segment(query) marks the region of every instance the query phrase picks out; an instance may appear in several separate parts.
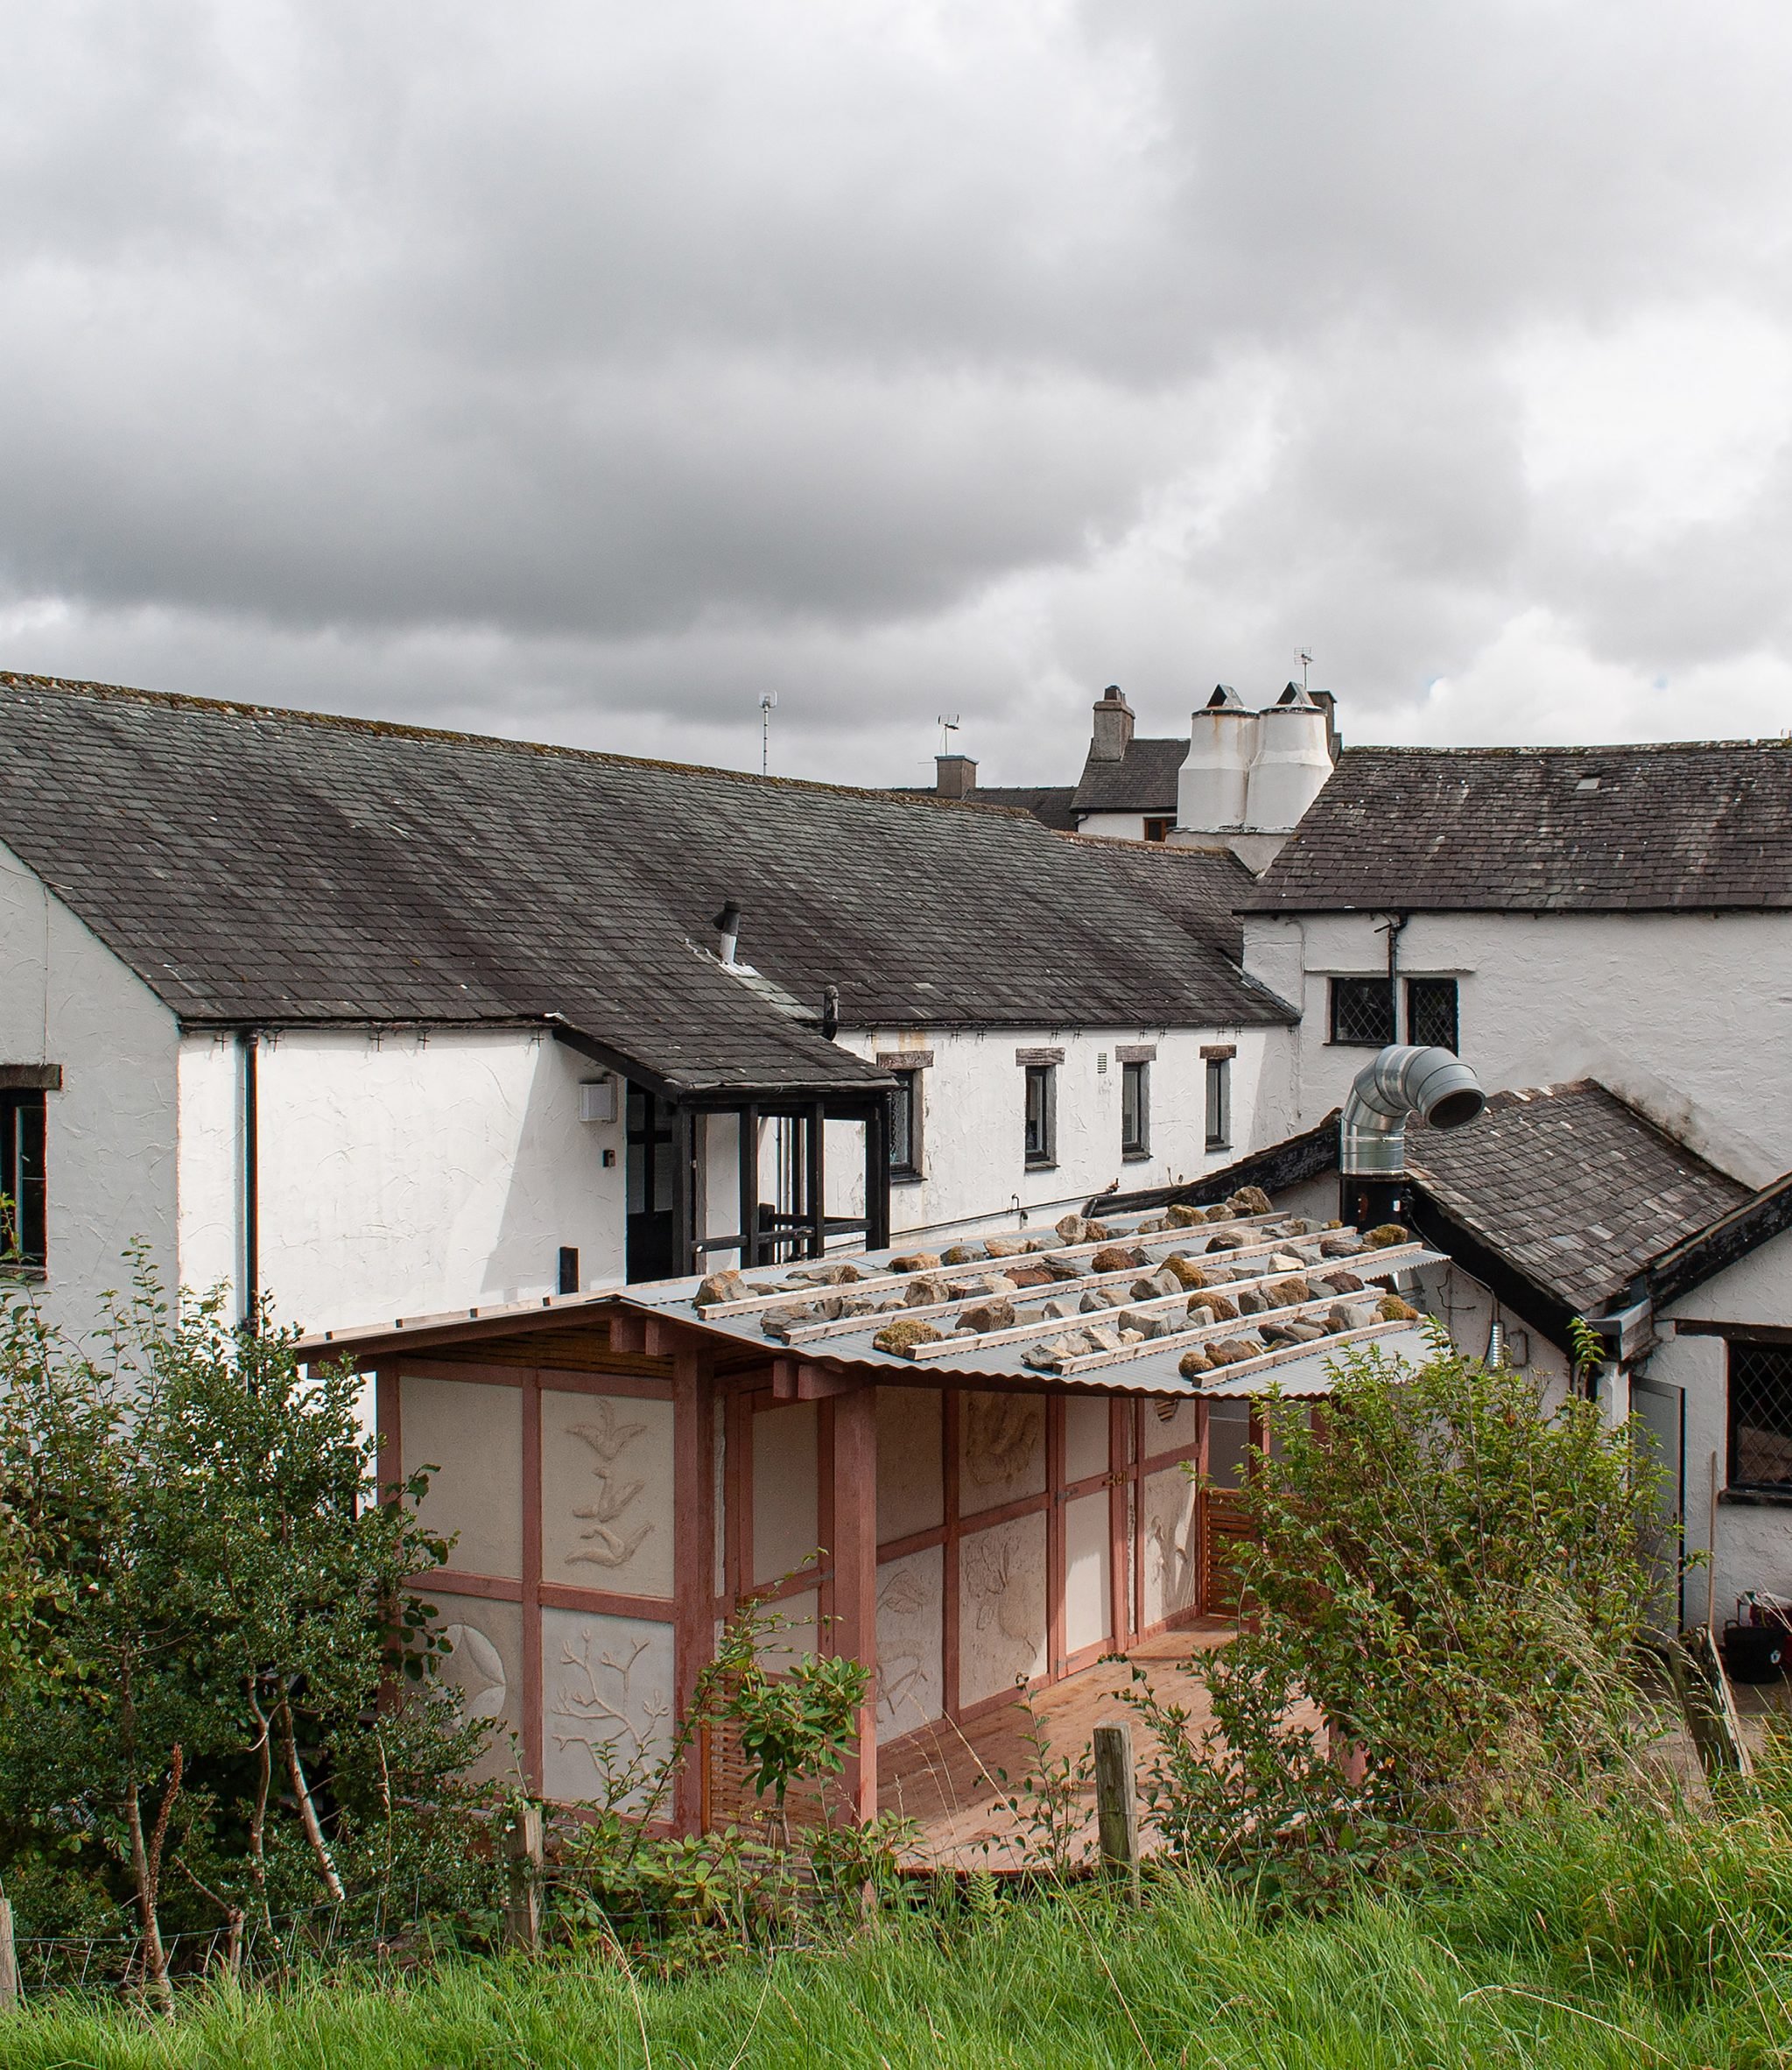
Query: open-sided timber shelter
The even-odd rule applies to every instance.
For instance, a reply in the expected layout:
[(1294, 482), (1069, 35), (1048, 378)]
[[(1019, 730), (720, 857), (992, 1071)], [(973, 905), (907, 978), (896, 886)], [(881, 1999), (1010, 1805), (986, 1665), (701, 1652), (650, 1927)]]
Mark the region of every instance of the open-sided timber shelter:
[[(776, 1643), (854, 1656), (875, 1671), (844, 1795), (858, 1816), (877, 1810), (880, 1751), (943, 1720), (959, 1724), (1178, 1622), (1231, 1609), (1226, 1551), (1240, 1525), (1227, 1497), (1255, 1440), (1250, 1397), (1274, 1387), (1298, 1398), (1326, 1393), (1336, 1350), (1370, 1339), (1415, 1348), (1412, 1320), (1383, 1319), (1379, 1297), (1436, 1256), (1412, 1241), (1375, 1248), (1351, 1231), (1261, 1211), (1256, 1200), (970, 1238), (934, 1256), (833, 1255), (821, 1263), (412, 1320), (305, 1343), (306, 1358), (376, 1373), (382, 1457), (393, 1476), (434, 1468), (425, 1517), (456, 1539), (448, 1568), (428, 1583), (454, 1648), (449, 1669), (473, 1711), (509, 1729), (530, 1785), (550, 1800), (576, 1803), (597, 1795), (604, 1758), (664, 1747), (725, 1616), (751, 1597), (774, 1602), (793, 1627)], [(707, 1737), (678, 1778), (671, 1813), (686, 1831), (736, 1815), (743, 1804), (740, 1761)], [(1191, 1462), (1218, 1485), (1201, 1494)], [(491, 1758), (511, 1768), (509, 1736)]]

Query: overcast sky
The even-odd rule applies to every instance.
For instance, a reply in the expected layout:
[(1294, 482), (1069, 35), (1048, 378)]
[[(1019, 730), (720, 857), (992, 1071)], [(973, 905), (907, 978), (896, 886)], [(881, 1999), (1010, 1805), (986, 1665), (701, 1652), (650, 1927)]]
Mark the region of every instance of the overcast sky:
[(945, 713), (988, 781), (1072, 780), (1100, 686), (1122, 683), (1146, 730), (1177, 733), (1215, 679), (1267, 701), (1309, 646), (1352, 740), (1515, 742), (1779, 733), (1792, 722), (1792, 9), (1746, 0), (1377, 3), (770, 0), (505, 5), (442, 0), (122, 4), (0, 0), (0, 665), (757, 766), (760, 695), (774, 691), (773, 769), (871, 783), (926, 781)]

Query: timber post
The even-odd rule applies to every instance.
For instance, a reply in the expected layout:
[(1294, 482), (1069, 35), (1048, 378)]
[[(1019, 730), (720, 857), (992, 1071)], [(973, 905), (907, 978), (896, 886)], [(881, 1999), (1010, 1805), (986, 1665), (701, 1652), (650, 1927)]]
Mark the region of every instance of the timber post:
[(507, 1893), (505, 1907), (505, 1943), (511, 1947), (531, 1954), (538, 1951), (540, 1940), (540, 1888), (545, 1862), (545, 1831), (542, 1807), (531, 1802), (517, 1806), (504, 1835), (504, 1850), (507, 1864)]
[(1136, 1788), (1129, 1723), (1120, 1721), (1096, 1725), (1093, 1734), (1099, 1845), (1102, 1863), (1109, 1873), (1128, 1875), (1136, 1897), (1140, 1868), (1139, 1830)]

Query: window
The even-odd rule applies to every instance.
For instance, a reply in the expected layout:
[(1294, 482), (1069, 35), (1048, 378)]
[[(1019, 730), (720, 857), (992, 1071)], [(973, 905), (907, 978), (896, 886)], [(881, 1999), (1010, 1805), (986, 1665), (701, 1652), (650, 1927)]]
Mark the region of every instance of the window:
[(1729, 1399), (1729, 1484), (1733, 1487), (1792, 1490), (1792, 1345), (1733, 1338), (1728, 1343)]
[(1332, 1044), (1381, 1047), (1396, 1041), (1392, 989), (1385, 976), (1334, 976), (1331, 981), (1330, 1040)]
[(1033, 1063), (1025, 1067), (1024, 1149), (1027, 1166), (1049, 1166), (1055, 1164), (1055, 1066)]
[(1172, 817), (1146, 817), (1143, 822), (1143, 839), (1149, 842), (1166, 842), (1170, 833), (1175, 823)]
[(41, 1271), (46, 1262), (46, 1098), (43, 1090), (11, 1090), (0, 1093), (0, 1266)]
[(1458, 982), (1454, 978), (1412, 977), (1406, 980), (1407, 1040), (1419, 1046), (1439, 1046), (1456, 1052), (1458, 1046)]
[(1205, 1148), (1211, 1151), (1226, 1148), (1230, 1144), (1230, 1058), (1212, 1057), (1205, 1061)]
[(1124, 1157), (1141, 1158), (1149, 1156), (1149, 1063), (1141, 1060), (1121, 1063), (1121, 1150)]
[(920, 1070), (913, 1068), (893, 1070), (896, 1089), (890, 1096), (889, 1162), (891, 1179), (898, 1180), (917, 1180), (922, 1176), (921, 1158), (922, 1100)]

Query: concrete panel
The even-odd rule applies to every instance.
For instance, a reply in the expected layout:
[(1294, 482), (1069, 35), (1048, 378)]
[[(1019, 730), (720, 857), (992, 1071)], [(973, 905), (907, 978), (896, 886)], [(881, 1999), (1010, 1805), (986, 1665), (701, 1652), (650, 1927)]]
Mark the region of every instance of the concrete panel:
[(408, 1475), (428, 1464), (437, 1468), (420, 1512), (430, 1529), (459, 1536), (449, 1554), (449, 1565), (462, 1571), (520, 1581), (522, 1565), (521, 1391), (514, 1388), (405, 1376), (402, 1379), (401, 1419), (404, 1473)]
[(967, 1705), (1013, 1688), (1017, 1681), (1044, 1673), (1047, 1664), (1045, 1517), (1038, 1512), (966, 1537), (960, 1547), (959, 1668), (960, 1703)]
[(1194, 1480), (1178, 1466), (1146, 1475), (1143, 1487), (1144, 1588), (1144, 1620), (1148, 1626), (1195, 1605), (1198, 1587), (1198, 1498)]
[(541, 1404), (543, 1570), (545, 1580), (623, 1594), (668, 1596), (673, 1593), (672, 1405), (670, 1402), (543, 1390)]
[(753, 1578), (756, 1583), (775, 1582), (808, 1561), (818, 1549), (819, 1532), (818, 1498), (818, 1419), (815, 1403), (798, 1403), (763, 1412), (753, 1416), (751, 1432)]
[(1105, 1399), (1072, 1397), (1065, 1401), (1065, 1477), (1072, 1482), (1107, 1472), (1109, 1466), (1109, 1404)]
[(1199, 1405), (1198, 1402), (1165, 1400), (1146, 1405), (1144, 1421), (1144, 1454), (1149, 1457), (1193, 1446), (1198, 1442)]
[(1022, 1497), (1043, 1493), (1045, 1486), (1045, 1409), (1043, 1397), (1017, 1393), (967, 1393), (961, 1398), (959, 1505), (962, 1515), (1001, 1506)]
[(1216, 1487), (1235, 1489), (1242, 1484), (1244, 1468), (1249, 1448), (1249, 1407), (1246, 1401), (1215, 1402), (1209, 1405), (1209, 1475)]
[(1065, 1644), (1072, 1653), (1109, 1637), (1111, 1627), (1110, 1571), (1111, 1548), (1108, 1494), (1104, 1490), (1076, 1500), (1065, 1505)]
[(942, 1398), (936, 1390), (882, 1386), (876, 1392), (877, 1443), (877, 1538), (885, 1543), (938, 1526), (944, 1520), (942, 1440)]
[(886, 1564), (879, 1568), (877, 1591), (878, 1699), (877, 1718), (880, 1735), (893, 1737), (939, 1716), (943, 1709), (943, 1547), (934, 1546)]
[(637, 1804), (671, 1744), (674, 1705), (673, 1627), (669, 1623), (550, 1609), (541, 1611), (544, 1692), (544, 1781), (545, 1796), (556, 1802), (614, 1801), (623, 1809)]
[(800, 1591), (768, 1607), (777, 1626), (768, 1633), (755, 1649), (756, 1658), (774, 1672), (786, 1669), (803, 1655), (815, 1653), (822, 1649), (819, 1590)]
[(495, 1729), (484, 1754), (467, 1772), (475, 1780), (520, 1780), (520, 1750), (517, 1743), (524, 1729), (523, 1612), (520, 1604), (462, 1596), (431, 1590), (430, 1598), (439, 1611), (438, 1625), (453, 1649), (441, 1666), (442, 1681), (461, 1692), (465, 1717), (492, 1721)]

